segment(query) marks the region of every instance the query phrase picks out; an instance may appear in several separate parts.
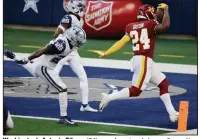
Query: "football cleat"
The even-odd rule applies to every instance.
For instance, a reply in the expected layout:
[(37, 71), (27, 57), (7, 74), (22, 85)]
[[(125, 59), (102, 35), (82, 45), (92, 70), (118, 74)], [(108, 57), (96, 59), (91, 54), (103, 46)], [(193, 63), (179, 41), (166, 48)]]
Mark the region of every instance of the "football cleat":
[(6, 49), (5, 51), (4, 49), (4, 55), (9, 58), (12, 59), (16, 58), (15, 57), (15, 54), (13, 52)]
[(72, 119), (67, 116), (64, 116), (63, 118), (62, 116), (58, 122), (60, 124), (73, 125), (75, 125), (75, 123), (71, 120)]
[(171, 121), (172, 122), (176, 122), (177, 121), (179, 116), (179, 112), (175, 112), (174, 114), (169, 116), (169, 117)]
[(85, 108), (82, 104), (80, 110), (80, 111), (85, 112), (98, 112), (98, 110), (96, 109), (94, 109), (87, 104), (87, 106)]
[(108, 94), (106, 93), (102, 93), (102, 99), (99, 106), (99, 111), (102, 112), (104, 108), (108, 105), (108, 101), (109, 103), (107, 96), (108, 98)]

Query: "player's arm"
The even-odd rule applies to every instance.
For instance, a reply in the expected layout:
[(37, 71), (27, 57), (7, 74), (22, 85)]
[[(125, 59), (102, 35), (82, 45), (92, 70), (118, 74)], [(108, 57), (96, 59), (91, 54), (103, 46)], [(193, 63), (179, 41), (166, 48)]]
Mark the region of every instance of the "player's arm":
[(15, 59), (16, 63), (21, 64), (23, 65), (28, 63), (30, 61), (41, 56), (42, 55), (49, 52), (51, 50), (46, 46), (42, 48), (41, 48), (30, 55), (31, 56), (25, 57), (21, 57), (17, 59)]
[(64, 24), (60, 24), (57, 28), (55, 32), (54, 33), (53, 38), (57, 38), (59, 35), (64, 33), (64, 32), (68, 27), (68, 26)]
[(160, 8), (164, 10), (164, 14), (163, 18), (162, 23), (161, 23), (157, 25), (156, 25), (154, 29), (156, 33), (160, 33), (167, 30), (169, 28), (170, 24), (170, 18), (168, 9), (168, 5), (167, 5), (163, 3), (164, 4), (159, 4), (158, 8)]
[(46, 46), (38, 50), (29, 56), (28, 59), (30, 61), (41, 56), (41, 55), (45, 54), (47, 55), (60, 54), (65, 50), (66, 46), (64, 41), (60, 39), (52, 43), (47, 44)]
[(44, 54), (51, 54), (53, 52), (52, 47), (53, 44), (48, 44), (48, 45), (42, 48), (41, 48), (33, 53), (29, 56), (28, 57), (29, 62), (30, 61), (34, 59), (39, 57)]
[[(50, 43), (44, 47), (39, 49), (30, 55), (31, 56), (21, 58), (21, 59), (16, 60), (16, 61), (18, 64), (22, 64), (22, 65), (26, 64), (30, 61), (35, 59), (43, 55), (43, 54), (50, 55), (54, 54), (58, 54), (62, 53), (65, 49), (66, 45), (65, 47), (65, 44), (61, 43), (61, 45), (57, 43)], [(59, 45), (56, 45), (57, 44)]]
[(124, 35), (121, 39), (122, 40), (117, 41), (114, 45), (105, 52), (101, 54), (102, 53), (98, 53), (100, 54), (100, 57), (104, 57), (116, 52), (116, 51), (120, 50), (123, 46), (125, 46), (126, 43), (130, 41), (130, 37), (128, 35)]
[(65, 15), (62, 19), (59, 26), (57, 28), (53, 36), (53, 38), (56, 38), (61, 34), (65, 32), (65, 30), (71, 27), (72, 19), (69, 15)]

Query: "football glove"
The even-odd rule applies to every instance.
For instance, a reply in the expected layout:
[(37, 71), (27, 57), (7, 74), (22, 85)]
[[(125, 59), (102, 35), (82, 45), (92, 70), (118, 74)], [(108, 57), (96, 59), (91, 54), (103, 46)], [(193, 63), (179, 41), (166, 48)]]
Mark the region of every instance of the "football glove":
[(162, 4), (159, 4), (157, 8), (160, 9), (165, 9), (168, 5), (164, 3), (160, 3)]
[(20, 58), (16, 58), (15, 61), (18, 65), (19, 64), (24, 65), (28, 63), (29, 61), (28, 57), (22, 57)]

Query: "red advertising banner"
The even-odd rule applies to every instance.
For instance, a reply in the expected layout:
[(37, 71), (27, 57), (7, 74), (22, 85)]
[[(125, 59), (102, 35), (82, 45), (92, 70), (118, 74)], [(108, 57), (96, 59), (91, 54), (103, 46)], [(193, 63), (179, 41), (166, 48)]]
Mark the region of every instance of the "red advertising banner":
[(86, 9), (86, 14), (84, 18), (84, 29), (86, 30), (87, 36), (92, 37), (119, 37), (123, 36), (125, 32), (125, 28), (128, 23), (137, 21), (136, 15), (138, 10), (139, 6), (143, 5), (142, 4), (140, 0), (87, 0), (86, 3), (87, 11)]
[[(128, 23), (137, 21), (137, 13), (138, 9), (142, 4), (140, 0), (86, 0), (86, 13), (84, 17), (83, 16), (84, 22), (84, 28), (87, 34), (87, 36), (92, 37), (119, 37), (123, 36), (125, 32), (125, 28)], [(70, 0), (63, 0), (63, 6), (66, 11), (66, 6), (69, 1)]]

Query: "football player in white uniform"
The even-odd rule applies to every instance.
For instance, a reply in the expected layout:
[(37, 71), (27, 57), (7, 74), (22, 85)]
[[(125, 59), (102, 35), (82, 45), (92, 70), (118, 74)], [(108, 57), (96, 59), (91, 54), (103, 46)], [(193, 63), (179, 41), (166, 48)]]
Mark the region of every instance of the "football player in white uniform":
[[(67, 115), (67, 87), (64, 82), (60, 79), (59, 73), (55, 68), (57, 64), (61, 59), (61, 63), (65, 63), (66, 57), (68, 55), (76, 49), (77, 49), (83, 46), (83, 45), (86, 41), (86, 35), (85, 31), (81, 28), (77, 26), (73, 26), (68, 29), (68, 30), (67, 29), (65, 34), (60, 35), (55, 39), (51, 41), (44, 47), (35, 52), (29, 56), (27, 57), (23, 57), (15, 56), (15, 54), (10, 51), (6, 50), (4, 52), (5, 55), (10, 58), (15, 60), (18, 64), (22, 64), (31, 74), (37, 77), (40, 77), (48, 84), (59, 92), (60, 115), (61, 117), (59, 121), (60, 124), (74, 124), (74, 123)], [(63, 65), (59, 64), (59, 69), (61, 69)]]
[[(80, 111), (97, 112), (98, 112), (98, 110), (91, 108), (88, 104), (89, 91), (88, 86), (87, 74), (86, 73), (83, 66), (82, 66), (80, 57), (77, 51), (78, 50), (75, 50), (67, 56), (67, 61), (69, 64), (74, 73), (77, 75), (80, 81), (80, 87), (82, 95), (82, 104), (80, 110)], [(67, 29), (69, 28), (68, 19), (71, 18), (71, 23), (72, 25), (76, 25), (80, 27), (83, 27), (83, 21), (82, 17), (84, 16), (85, 12), (85, 1), (83, 0), (70, 0), (67, 5), (68, 14), (65, 15), (62, 19), (59, 26), (58, 27), (54, 34), (54, 38), (55, 38), (60, 34), (65, 34)], [(59, 62), (58, 64), (60, 64)]]

